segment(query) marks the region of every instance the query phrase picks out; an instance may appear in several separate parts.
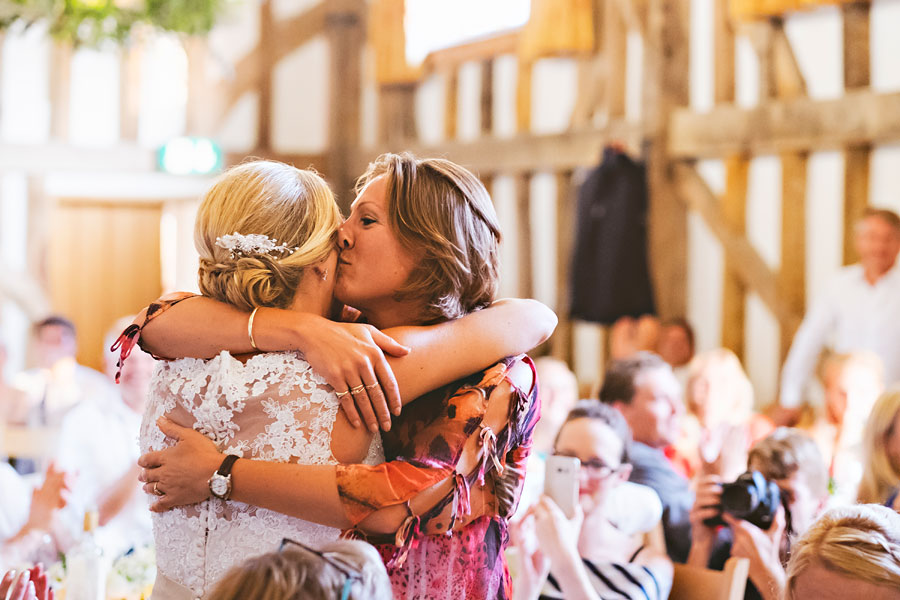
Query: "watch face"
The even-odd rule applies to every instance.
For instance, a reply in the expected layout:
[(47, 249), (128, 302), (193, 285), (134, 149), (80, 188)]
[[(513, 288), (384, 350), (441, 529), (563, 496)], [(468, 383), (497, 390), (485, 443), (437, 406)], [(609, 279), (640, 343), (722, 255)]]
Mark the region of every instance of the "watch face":
[(229, 486), (229, 479), (217, 473), (210, 479), (210, 489), (212, 493), (218, 497), (223, 497), (227, 494)]

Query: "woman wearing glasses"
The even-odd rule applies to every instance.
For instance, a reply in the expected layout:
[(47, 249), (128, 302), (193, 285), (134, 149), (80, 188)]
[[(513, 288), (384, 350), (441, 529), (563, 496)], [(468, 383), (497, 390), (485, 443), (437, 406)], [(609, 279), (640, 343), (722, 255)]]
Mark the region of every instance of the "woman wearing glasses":
[(515, 591), (515, 600), (533, 600), (537, 598), (626, 598), (660, 600), (667, 598), (671, 587), (673, 567), (666, 554), (660, 522), (661, 506), (653, 491), (627, 482), (631, 469), (627, 456), (632, 436), (624, 419), (617, 410), (596, 400), (581, 400), (569, 414), (558, 434), (554, 446), (554, 454), (574, 457), (580, 459), (579, 500), (575, 516), (570, 520), (550, 497), (543, 496), (513, 528), (514, 543), (520, 557), (520, 574)]
[[(316, 224), (288, 225), (298, 212), (265, 206), (280, 196), (239, 183), (222, 197), (244, 197), (220, 211), (200, 209), (197, 231), (201, 260), (201, 288), (210, 297), (152, 305), (141, 340), (158, 356), (217, 357), (209, 361), (182, 358), (159, 368), (144, 433), (145, 491), (156, 495), (157, 529), (158, 562), (164, 588), (174, 580), (199, 595), (262, 538), (284, 529), (286, 514), (304, 520), (295, 539), (316, 542), (338, 526), (379, 545), (398, 597), (459, 598), (509, 598), (511, 586), (502, 551), (507, 541), (506, 520), (516, 509), (533, 428), (540, 412), (532, 364), (522, 356), (495, 361), (533, 347), (551, 334), (556, 316), (531, 301), (489, 307), (499, 282), (499, 230), (489, 194), (473, 174), (448, 161), (386, 154), (368, 169), (349, 219), (338, 229), (339, 259), (328, 245), (317, 260), (307, 259), (303, 275), (244, 277), (231, 263), (242, 261), (274, 272), (301, 253)], [(413, 347), (406, 357), (389, 359), (404, 403), (435, 390), (407, 406), (393, 419), (377, 410), (385, 427), (383, 464), (370, 452), (368, 465), (358, 465), (366, 455), (373, 435), (334, 412), (340, 396), (347, 416), (355, 399), (369, 426), (375, 426), (370, 401), (386, 383), (385, 374), (341, 369), (347, 352), (317, 324), (298, 311), (328, 313), (332, 286), (336, 299), (359, 309), (366, 321)], [(277, 352), (252, 356), (241, 370), (222, 348), (238, 353), (255, 350), (301, 349), (314, 370), (338, 372), (326, 382)], [(286, 410), (282, 390), (300, 387), (303, 406)], [(260, 294), (273, 287), (294, 300), (281, 305)], [(296, 418), (297, 409), (323, 411), (328, 406), (327, 418)], [(222, 218), (230, 209), (249, 216), (239, 224)], [(195, 531), (185, 533), (186, 516), (194, 518)], [(398, 353), (389, 337), (378, 342)], [(212, 538), (221, 540), (215, 553), (208, 548)], [(262, 205), (248, 206), (249, 198), (263, 198)], [(266, 233), (266, 244), (247, 235)], [(170, 416), (155, 429), (156, 415)], [(246, 301), (245, 289), (261, 291)], [(289, 304), (294, 310), (268, 308)]]

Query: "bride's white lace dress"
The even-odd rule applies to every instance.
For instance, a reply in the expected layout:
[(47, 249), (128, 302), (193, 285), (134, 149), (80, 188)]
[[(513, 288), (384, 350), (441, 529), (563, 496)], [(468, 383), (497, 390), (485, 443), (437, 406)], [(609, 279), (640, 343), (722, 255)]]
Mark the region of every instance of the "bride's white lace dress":
[[(175, 441), (165, 437), (156, 425), (156, 419), (164, 414), (180, 425), (192, 427), (213, 440), (220, 451), (263, 460), (307, 464), (338, 464), (331, 452), (331, 435), (339, 404), (331, 388), (311, 368), (300, 353), (268, 353), (255, 355), (243, 364), (225, 351), (211, 360), (185, 359), (159, 363), (153, 377), (148, 405), (142, 424), (140, 442), (142, 453), (171, 445)], [(204, 597), (231, 567), (251, 557), (276, 550), (284, 537), (315, 545), (338, 538), (339, 530), (242, 503), (211, 498), (202, 503), (153, 514), (158, 574), (190, 589), (193, 597)], [(380, 436), (376, 435), (365, 463), (372, 464), (384, 462)]]

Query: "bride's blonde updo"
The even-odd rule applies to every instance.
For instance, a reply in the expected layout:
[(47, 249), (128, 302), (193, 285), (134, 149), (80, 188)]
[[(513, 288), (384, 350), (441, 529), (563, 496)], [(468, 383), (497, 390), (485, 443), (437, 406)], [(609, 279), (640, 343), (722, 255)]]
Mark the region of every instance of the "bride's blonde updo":
[[(325, 181), (315, 173), (272, 161), (252, 161), (229, 169), (209, 190), (199, 208), (195, 228), (195, 245), (200, 255), (199, 288), (204, 295), (248, 311), (258, 306), (285, 308), (290, 304), (305, 269), (324, 260), (334, 247), (334, 234), (342, 221), (331, 191)], [(278, 248), (271, 250), (232, 251), (216, 240), (234, 234), (245, 236), (254, 234), (267, 236)]]

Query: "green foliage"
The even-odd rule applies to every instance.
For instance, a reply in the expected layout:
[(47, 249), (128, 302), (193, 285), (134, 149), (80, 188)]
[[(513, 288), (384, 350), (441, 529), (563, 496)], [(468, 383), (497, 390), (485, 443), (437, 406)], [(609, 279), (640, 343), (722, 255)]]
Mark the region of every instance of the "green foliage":
[(50, 32), (55, 38), (71, 42), (76, 45), (95, 45), (107, 40), (122, 42), (127, 39), (134, 25), (145, 24), (167, 31), (192, 35), (202, 35), (208, 33), (224, 10), (229, 0), (0, 0), (0, 32), (19, 22), (26, 27), (39, 23), (47, 23)]

